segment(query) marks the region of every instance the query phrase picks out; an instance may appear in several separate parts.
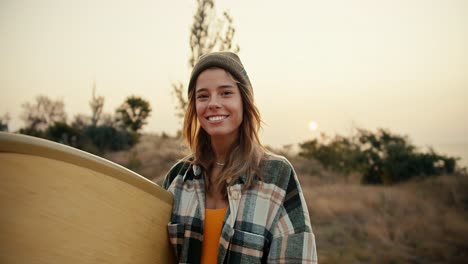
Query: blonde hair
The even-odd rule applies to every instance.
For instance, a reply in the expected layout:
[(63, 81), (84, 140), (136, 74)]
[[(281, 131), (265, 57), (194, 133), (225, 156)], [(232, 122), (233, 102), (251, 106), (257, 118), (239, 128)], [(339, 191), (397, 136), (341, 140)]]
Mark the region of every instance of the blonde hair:
[[(239, 133), (238, 144), (234, 144), (228, 152), (225, 160), (225, 164), (222, 169), (216, 181), (210, 182), (205, 173), (205, 181), (208, 190), (211, 185), (221, 187), (222, 195), (226, 197), (226, 188), (230, 183), (234, 183), (239, 177), (245, 174), (246, 178), (244, 189), (250, 189), (255, 183), (256, 178), (261, 179), (262, 177), (260, 168), (261, 162), (266, 151), (259, 139), (258, 134), (261, 127), (261, 119), (259, 111), (254, 102), (253, 91), (234, 78), (229, 72), (223, 69), (236, 83), (239, 89), (241, 95), (243, 108), (243, 118), (239, 128)], [(213, 166), (215, 162), (214, 153), (211, 144), (210, 137), (204, 129), (199, 124), (196, 111), (195, 90), (189, 88), (188, 103), (186, 113), (184, 118), (183, 135), (192, 152), (192, 164), (196, 164), (202, 166), (205, 171)]]

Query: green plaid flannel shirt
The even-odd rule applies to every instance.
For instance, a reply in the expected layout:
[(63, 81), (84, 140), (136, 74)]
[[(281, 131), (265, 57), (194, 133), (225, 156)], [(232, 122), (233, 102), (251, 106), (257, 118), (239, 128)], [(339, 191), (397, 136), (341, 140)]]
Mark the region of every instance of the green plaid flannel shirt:
[[(246, 176), (244, 175), (228, 187), (228, 198), (229, 204), (224, 221), (218, 249), (218, 263), (317, 263), (317, 257), (315, 239), (311, 226), (308, 210), (299, 182), (292, 166), (286, 158), (277, 155), (267, 154), (267, 159), (263, 164), (263, 180), (259, 181), (252, 189), (241, 191)], [(171, 221), (168, 225), (168, 231), (169, 237), (179, 263), (200, 263), (203, 237), (203, 226), (205, 207), (205, 186), (201, 167), (180, 161), (171, 168), (164, 181), (163, 187), (174, 195), (174, 203)]]

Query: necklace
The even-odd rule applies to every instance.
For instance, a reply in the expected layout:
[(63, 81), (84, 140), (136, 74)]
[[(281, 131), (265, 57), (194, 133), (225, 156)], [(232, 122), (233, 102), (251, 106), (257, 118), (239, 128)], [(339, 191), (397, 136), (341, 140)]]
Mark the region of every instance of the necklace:
[(216, 162), (217, 167), (218, 166), (222, 166), (221, 167), (225, 165), (225, 163)]

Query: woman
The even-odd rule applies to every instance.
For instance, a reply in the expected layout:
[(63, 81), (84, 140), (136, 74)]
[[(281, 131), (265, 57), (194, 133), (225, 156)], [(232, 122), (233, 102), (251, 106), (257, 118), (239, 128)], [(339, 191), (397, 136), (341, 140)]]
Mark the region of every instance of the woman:
[(194, 67), (190, 79), (188, 93), (189, 100), (184, 122), (183, 134), (192, 152), (190, 156), (175, 164), (164, 179), (163, 187), (174, 194), (174, 203), (171, 221), (168, 225), (168, 233), (179, 263), (316, 263), (317, 259), (314, 235), (312, 231), (307, 207), (296, 175), (289, 161), (283, 157), (267, 153), (259, 141), (260, 115), (254, 103), (252, 87), (246, 72), (238, 56), (230, 52), (216, 52), (202, 56)]

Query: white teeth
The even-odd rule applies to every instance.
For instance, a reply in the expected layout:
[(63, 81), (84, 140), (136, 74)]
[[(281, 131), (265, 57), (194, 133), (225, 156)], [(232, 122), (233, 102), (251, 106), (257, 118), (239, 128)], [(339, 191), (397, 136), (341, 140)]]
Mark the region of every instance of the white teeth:
[(211, 116), (207, 118), (209, 119), (207, 120), (212, 121), (218, 121), (226, 118), (226, 116)]

